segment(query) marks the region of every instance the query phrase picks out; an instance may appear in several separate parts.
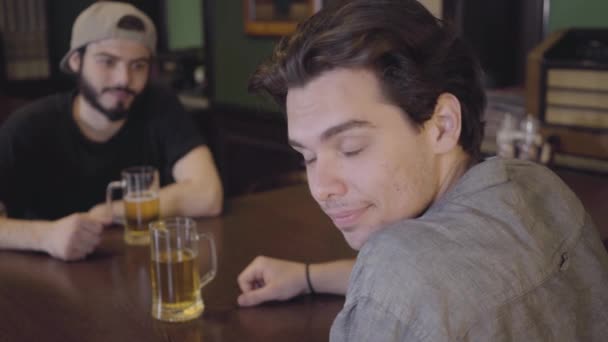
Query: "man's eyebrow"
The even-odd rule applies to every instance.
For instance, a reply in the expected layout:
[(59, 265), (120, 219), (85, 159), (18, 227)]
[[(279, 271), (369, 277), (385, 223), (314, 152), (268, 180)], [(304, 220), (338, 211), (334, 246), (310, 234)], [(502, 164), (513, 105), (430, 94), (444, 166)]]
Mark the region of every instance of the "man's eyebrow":
[(111, 57), (109, 58), (119, 59), (119, 57), (115, 55), (109, 53), (103, 52), (98, 52), (94, 54), (94, 56)]
[[(94, 56), (109, 57), (107, 58), (118, 59), (118, 60), (122, 59), (121, 57), (116, 55), (105, 52), (98, 52), (94, 54)], [(139, 58), (127, 61), (130, 63), (139, 62), (151, 62), (151, 58), (149, 57), (141, 57)]]
[[(334, 136), (335, 136), (349, 130), (359, 128), (374, 128), (374, 125), (368, 121), (360, 120), (350, 120), (340, 124), (330, 127), (324, 131), (321, 135), (321, 141), (326, 141)], [(305, 148), (302, 144), (294, 140), (289, 139), (289, 144), (293, 147)]]

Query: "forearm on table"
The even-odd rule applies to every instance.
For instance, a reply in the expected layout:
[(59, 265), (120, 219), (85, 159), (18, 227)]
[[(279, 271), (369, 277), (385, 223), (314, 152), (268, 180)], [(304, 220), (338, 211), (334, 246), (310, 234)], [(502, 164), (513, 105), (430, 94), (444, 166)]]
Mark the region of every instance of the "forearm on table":
[(44, 246), (45, 236), (48, 231), (50, 225), (50, 221), (35, 221), (7, 218), (0, 218), (0, 249), (27, 250), (44, 251)]
[[(183, 216), (189, 216), (196, 217), (217, 215), (221, 212), (223, 198), (222, 193), (222, 189), (217, 187), (207, 187), (199, 185), (192, 181), (183, 181), (178, 183), (174, 183), (164, 187), (159, 191), (160, 203), (160, 217)], [(116, 200), (112, 202), (112, 214), (115, 220), (124, 217), (125, 213), (124, 204), (124, 200)]]
[(223, 204), (223, 193), (221, 185), (211, 185), (193, 181), (185, 180), (163, 187), (160, 191), (160, 206), (161, 216), (164, 217), (179, 215), (198, 217), (203, 216), (214, 216), (221, 213)]
[(355, 261), (354, 259), (348, 259), (346, 260), (338, 260), (324, 263), (310, 264), (309, 269), (310, 280), (315, 292), (345, 295), (347, 290), (349, 278), (353, 268)]

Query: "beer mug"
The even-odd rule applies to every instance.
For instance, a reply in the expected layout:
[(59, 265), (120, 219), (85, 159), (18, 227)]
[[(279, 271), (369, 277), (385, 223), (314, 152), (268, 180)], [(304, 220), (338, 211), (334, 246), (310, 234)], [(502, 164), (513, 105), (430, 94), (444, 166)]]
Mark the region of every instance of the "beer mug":
[(158, 172), (154, 167), (148, 166), (138, 166), (125, 169), (121, 172), (122, 181), (113, 181), (107, 187), (106, 200), (109, 210), (112, 211), (112, 194), (115, 189), (122, 189), (123, 193), (124, 211), (124, 224), (125, 228), (124, 237), (125, 242), (130, 245), (145, 245), (149, 243), (149, 236), (148, 227), (149, 223), (158, 220), (160, 215), (159, 184), (159, 176)]
[[(201, 293), (202, 288), (214, 278), (217, 270), (217, 260), (215, 243), (211, 235), (198, 233), (196, 227), (196, 222), (192, 219), (184, 217), (174, 217), (150, 223), (151, 249), (150, 274), (152, 286), (152, 317), (164, 321), (185, 321), (199, 317), (205, 309)], [(209, 245), (210, 270), (202, 277), (199, 276), (200, 272), (199, 241), (202, 239), (207, 240)]]

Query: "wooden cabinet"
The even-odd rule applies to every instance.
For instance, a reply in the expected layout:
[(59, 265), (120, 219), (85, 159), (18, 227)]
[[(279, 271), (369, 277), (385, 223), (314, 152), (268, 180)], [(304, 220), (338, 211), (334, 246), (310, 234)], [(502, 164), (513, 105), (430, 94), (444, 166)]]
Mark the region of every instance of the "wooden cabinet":
[(219, 169), (227, 197), (265, 190), (281, 186), (305, 181), (301, 157), (287, 144), (287, 132), (285, 119), (281, 114), (257, 112), (243, 109), (221, 107), (195, 113), (195, 117), (207, 138)]

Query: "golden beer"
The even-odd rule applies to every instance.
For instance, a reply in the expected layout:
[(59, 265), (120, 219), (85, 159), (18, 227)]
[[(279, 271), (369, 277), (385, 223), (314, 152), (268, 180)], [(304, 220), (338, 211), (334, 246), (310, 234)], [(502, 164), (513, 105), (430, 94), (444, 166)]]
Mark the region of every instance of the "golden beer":
[(148, 227), (149, 223), (159, 219), (160, 211), (160, 202), (157, 194), (153, 193), (135, 197), (128, 195), (124, 198), (125, 214), (125, 240), (127, 244), (136, 245), (142, 245), (149, 244), (150, 241)]
[(183, 321), (198, 317), (203, 312), (204, 307), (200, 292), (200, 282), (198, 261), (196, 254), (190, 250), (184, 249), (168, 252), (163, 252), (152, 256), (151, 264), (152, 302), (152, 315), (156, 318), (166, 321)]

